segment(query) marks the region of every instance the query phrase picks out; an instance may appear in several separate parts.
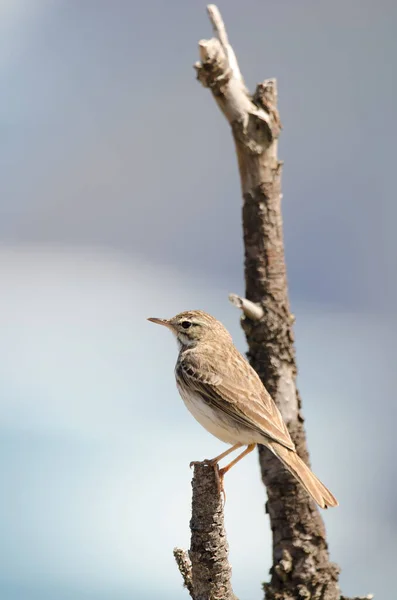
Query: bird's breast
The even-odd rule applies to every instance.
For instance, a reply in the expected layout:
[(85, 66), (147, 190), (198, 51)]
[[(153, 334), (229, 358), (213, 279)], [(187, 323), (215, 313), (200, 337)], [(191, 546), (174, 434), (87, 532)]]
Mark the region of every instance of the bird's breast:
[(240, 427), (238, 423), (220, 409), (214, 408), (207, 403), (198, 392), (192, 391), (183, 383), (177, 380), (177, 387), (186, 407), (197, 421), (210, 433), (222, 441), (229, 444), (235, 444), (237, 443), (248, 444), (254, 441), (247, 438), (247, 431)]

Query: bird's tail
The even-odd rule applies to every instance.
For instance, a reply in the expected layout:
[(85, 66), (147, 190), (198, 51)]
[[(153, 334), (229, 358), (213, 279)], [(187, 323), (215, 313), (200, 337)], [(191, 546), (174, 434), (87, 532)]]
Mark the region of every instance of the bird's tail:
[(325, 508), (338, 506), (338, 501), (328, 489), (314, 474), (298, 455), (295, 451), (289, 449), (276, 442), (270, 442), (269, 447), (291, 473), (302, 485), (308, 493), (321, 508)]

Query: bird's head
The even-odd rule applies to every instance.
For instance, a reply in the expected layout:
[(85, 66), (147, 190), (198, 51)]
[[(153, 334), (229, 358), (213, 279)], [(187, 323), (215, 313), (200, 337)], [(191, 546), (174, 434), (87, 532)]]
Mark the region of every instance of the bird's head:
[(180, 346), (183, 348), (195, 346), (202, 342), (209, 342), (215, 339), (226, 336), (231, 339), (230, 335), (221, 323), (216, 319), (210, 315), (200, 310), (193, 310), (180, 313), (170, 319), (148, 318), (149, 321), (162, 325), (170, 329), (176, 336)]

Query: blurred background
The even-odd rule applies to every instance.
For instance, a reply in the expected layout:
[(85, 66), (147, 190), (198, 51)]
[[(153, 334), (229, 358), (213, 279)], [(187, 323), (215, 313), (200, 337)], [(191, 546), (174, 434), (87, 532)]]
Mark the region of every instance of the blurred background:
[[(216, 455), (224, 446), (201, 429), (184, 408), (174, 385), (173, 368), (177, 351), (171, 335), (145, 321), (148, 316), (168, 317), (184, 309), (200, 308), (214, 314), (230, 329), (241, 352), (246, 349), (237, 311), (227, 301), (228, 292), (244, 294), (240, 189), (233, 146), (228, 127), (209, 93), (194, 80), (198, 39), (212, 36), (203, 1), (0, 0), (0, 330), (0, 596), (2, 600), (140, 600), (188, 598), (172, 556), (173, 546), (189, 546), (191, 460)], [(277, 76), (283, 126), (279, 157), (285, 161), (283, 180), (285, 240), (292, 309), (296, 319), (299, 377), (313, 468), (340, 500), (340, 508), (324, 513), (332, 559), (342, 566), (341, 584), (345, 595), (375, 593), (378, 600), (390, 600), (388, 577), (397, 559), (395, 452), (396, 386), (395, 350), (397, 285), (395, 184), (397, 5), (393, 0), (278, 1), (232, 0), (219, 4), (249, 89), (266, 77)], [(228, 476), (226, 514), (235, 592), (244, 600), (258, 600), (271, 563), (271, 538), (257, 459), (254, 453)]]

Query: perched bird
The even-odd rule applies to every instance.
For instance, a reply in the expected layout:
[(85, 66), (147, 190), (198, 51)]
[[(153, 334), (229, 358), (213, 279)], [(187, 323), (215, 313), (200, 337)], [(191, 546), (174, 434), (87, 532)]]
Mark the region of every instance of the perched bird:
[(223, 476), (235, 464), (254, 449), (257, 444), (262, 444), (274, 453), (320, 507), (325, 508), (338, 505), (337, 500), (299, 457), (280, 412), (255, 371), (235, 347), (229, 333), (221, 323), (209, 314), (199, 310), (194, 310), (181, 313), (170, 319), (148, 318), (149, 321), (165, 326), (175, 334), (179, 347), (179, 353), (175, 369), (176, 383), (180, 394), (187, 408), (201, 425), (221, 441), (233, 446), (213, 459), (202, 461), (215, 467), (219, 461), (245, 444), (247, 448), (225, 467), (219, 470), (219, 477), (223, 487)]

